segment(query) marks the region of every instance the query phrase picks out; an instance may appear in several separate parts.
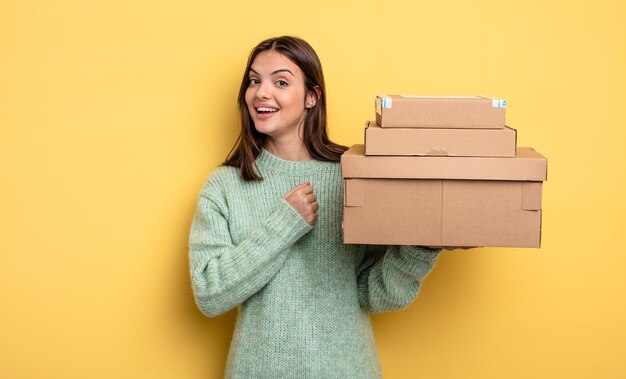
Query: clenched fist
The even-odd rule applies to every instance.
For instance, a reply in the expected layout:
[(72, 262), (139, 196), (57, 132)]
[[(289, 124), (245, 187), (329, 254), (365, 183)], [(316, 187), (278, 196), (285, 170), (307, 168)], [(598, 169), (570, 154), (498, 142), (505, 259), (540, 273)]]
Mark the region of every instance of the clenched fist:
[(310, 225), (314, 224), (318, 217), (317, 212), (319, 208), (317, 201), (316, 196), (313, 192), (313, 188), (309, 182), (306, 182), (296, 186), (286, 193), (283, 197)]

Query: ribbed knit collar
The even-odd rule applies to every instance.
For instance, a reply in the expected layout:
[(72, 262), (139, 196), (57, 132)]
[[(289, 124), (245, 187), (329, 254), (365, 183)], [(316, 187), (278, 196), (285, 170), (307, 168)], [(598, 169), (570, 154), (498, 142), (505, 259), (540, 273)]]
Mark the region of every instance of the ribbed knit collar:
[(256, 159), (256, 163), (260, 170), (268, 170), (297, 175), (309, 173), (313, 171), (317, 171), (329, 166), (328, 163), (313, 159), (305, 161), (293, 161), (285, 160), (276, 156), (264, 149), (262, 149), (260, 154)]

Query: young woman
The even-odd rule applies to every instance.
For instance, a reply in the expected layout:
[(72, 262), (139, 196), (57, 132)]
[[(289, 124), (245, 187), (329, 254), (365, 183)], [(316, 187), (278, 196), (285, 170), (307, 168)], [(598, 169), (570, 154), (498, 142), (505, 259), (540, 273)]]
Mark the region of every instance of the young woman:
[(238, 141), (223, 166), (211, 174), (201, 191), (190, 235), (190, 260), (192, 284), (197, 305), (206, 316), (216, 316), (237, 307), (239, 311), (226, 367), (226, 378), (378, 378), (382, 375), (373, 337), (369, 314), (402, 308), (412, 302), (418, 294), (422, 281), (433, 267), (439, 251), (418, 247), (343, 245), (342, 240), (342, 216), (343, 188), (338, 161), (345, 148), (331, 142), (327, 135), (325, 86), (320, 61), (311, 46), (300, 38), (280, 37), (263, 41), (251, 51), (241, 85), (238, 99), (242, 130)]

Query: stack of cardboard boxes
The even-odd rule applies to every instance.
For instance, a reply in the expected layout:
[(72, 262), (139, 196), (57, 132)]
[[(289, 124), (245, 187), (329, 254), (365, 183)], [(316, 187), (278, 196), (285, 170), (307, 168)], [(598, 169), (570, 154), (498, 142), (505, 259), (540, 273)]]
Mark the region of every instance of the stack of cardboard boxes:
[(547, 174), (547, 159), (533, 149), (516, 146), (516, 130), (505, 126), (505, 101), (479, 96), (393, 96), (376, 97), (376, 122), (368, 121), (365, 126), (365, 145), (356, 145), (345, 152), (341, 159), (341, 168), (345, 186), (343, 221), (344, 243), (387, 244), (438, 246), (470, 246), (541, 247), (542, 184)]

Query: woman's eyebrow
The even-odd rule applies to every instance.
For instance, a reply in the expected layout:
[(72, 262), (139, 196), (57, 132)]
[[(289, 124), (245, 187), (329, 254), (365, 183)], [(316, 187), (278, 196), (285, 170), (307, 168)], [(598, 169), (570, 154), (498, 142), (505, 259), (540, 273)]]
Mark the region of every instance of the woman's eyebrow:
[(295, 79), (295, 75), (288, 69), (284, 68), (282, 69), (278, 69), (272, 72), (272, 75), (282, 72), (287, 72), (292, 75), (292, 78), (293, 76)]
[[(270, 75), (274, 75), (278, 73), (284, 72), (288, 72), (290, 74), (295, 78), (295, 75), (289, 69), (285, 68), (280, 68), (282, 69), (278, 69), (272, 72)], [(259, 75), (259, 73), (251, 67), (250, 66), (250, 71), (257, 75)]]

